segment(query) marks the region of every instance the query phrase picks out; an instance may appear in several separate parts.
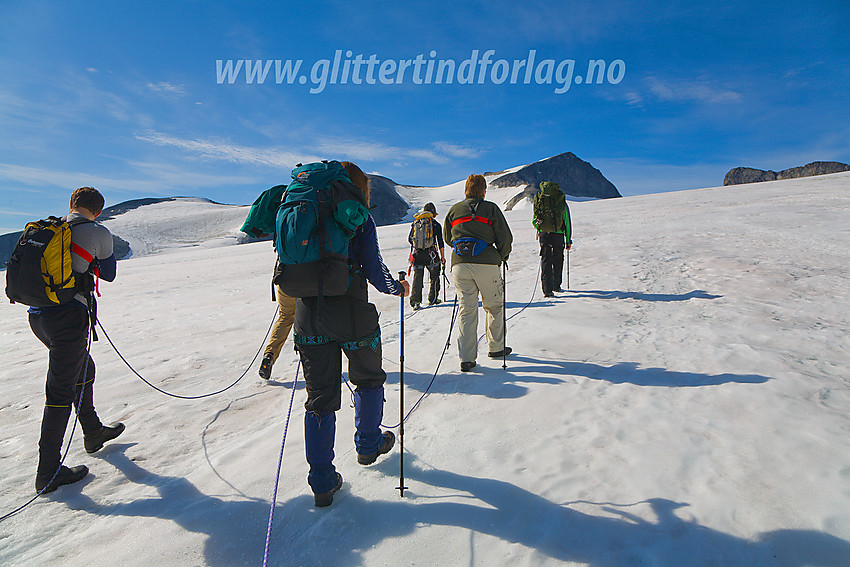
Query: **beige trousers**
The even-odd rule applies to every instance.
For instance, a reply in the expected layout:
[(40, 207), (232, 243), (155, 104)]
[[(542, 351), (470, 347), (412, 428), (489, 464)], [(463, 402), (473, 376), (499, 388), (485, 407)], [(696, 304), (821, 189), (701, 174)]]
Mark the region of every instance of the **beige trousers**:
[(505, 340), (503, 314), (503, 285), (499, 266), (490, 264), (459, 263), (452, 266), (452, 274), (459, 301), (459, 326), (458, 345), (460, 362), (475, 361), (477, 357), (478, 341), (478, 302), (480, 297), (486, 316), (486, 335), (490, 353), (503, 350)]
[(278, 305), (278, 317), (275, 322), (271, 332), (269, 342), (265, 350), (264, 355), (271, 355), (273, 358), (273, 362), (276, 362), (293, 325), (296, 305), (296, 299), (286, 295), (281, 291), (280, 287), (276, 287), (276, 293)]

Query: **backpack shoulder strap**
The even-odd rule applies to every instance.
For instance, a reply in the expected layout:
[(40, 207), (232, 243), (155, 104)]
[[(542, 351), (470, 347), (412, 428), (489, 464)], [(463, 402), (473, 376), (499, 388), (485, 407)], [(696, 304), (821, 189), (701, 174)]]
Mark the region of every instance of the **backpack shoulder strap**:
[[(94, 262), (94, 257), (86, 249), (72, 241), (71, 244), (71, 252), (84, 260), (90, 265)], [(70, 221), (66, 221), (70, 227), (79, 226), (85, 224), (96, 224), (95, 221), (84, 218), (77, 218)]]

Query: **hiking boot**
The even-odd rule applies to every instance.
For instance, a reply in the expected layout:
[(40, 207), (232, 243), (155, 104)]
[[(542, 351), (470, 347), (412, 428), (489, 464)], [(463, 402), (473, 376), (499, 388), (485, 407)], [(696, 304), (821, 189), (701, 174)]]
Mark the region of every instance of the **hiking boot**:
[(437, 305), (443, 302), (438, 298), (437, 298), (432, 301), (429, 302), (429, 305)]
[(502, 350), (488, 353), (488, 357), (493, 358), (501, 358), (508, 355), (512, 352), (512, 347), (506, 347)]
[(82, 465), (71, 468), (63, 465), (59, 469), (55, 476), (51, 475), (46, 477), (37, 475), (35, 483), (35, 488), (37, 492), (43, 495), (54, 491), (60, 486), (74, 483), (84, 478), (88, 473), (88, 468)]
[(563, 290), (560, 286), (556, 287), (555, 287), (553, 291), (556, 292), (564, 292), (564, 288)]
[(462, 372), (468, 372), (472, 370), (476, 365), (476, 361), (468, 361), (464, 362), (461, 362), (460, 368)]
[(414, 303), (416, 304), (412, 304), (412, 309), (415, 311), (419, 310), (421, 307), (421, 303)]
[(326, 507), (331, 505), (333, 501), (333, 495), (341, 489), (343, 483), (343, 479), (339, 473), (336, 473), (337, 477), (337, 484), (328, 492), (320, 494), (314, 494), (314, 503), (315, 507)]
[(554, 297), (554, 293), (552, 292), (544, 292), (543, 296), (547, 298), (551, 298)]
[(258, 373), (261, 378), (265, 380), (270, 380), (272, 367), (274, 363), (273, 356), (269, 354), (263, 357)]
[(365, 455), (358, 454), (357, 459), (358, 463), (365, 466), (374, 463), (379, 455), (388, 453), (394, 445), (395, 439), (395, 435), (390, 431), (386, 431), (382, 433), (383, 441), (376, 453)]
[(87, 453), (93, 453), (101, 449), (105, 443), (119, 436), (125, 429), (124, 423), (114, 423), (112, 426), (103, 426), (96, 434), (84, 436), (84, 446)]

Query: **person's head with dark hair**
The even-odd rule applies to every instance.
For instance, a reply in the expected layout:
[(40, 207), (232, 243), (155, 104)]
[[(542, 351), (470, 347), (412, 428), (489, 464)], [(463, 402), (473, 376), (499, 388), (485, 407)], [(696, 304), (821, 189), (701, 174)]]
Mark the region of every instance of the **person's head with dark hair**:
[(435, 206), (432, 202), (428, 202), (423, 206), (423, 210), (431, 213), (436, 217), (437, 214)]
[(470, 174), (465, 185), (465, 198), (484, 198), (486, 194), (486, 180), (481, 174)]
[(350, 162), (344, 161), (341, 164), (347, 172), (352, 183), (361, 190), (365, 198), (368, 207), (370, 200), (370, 190), (369, 179), (363, 171), (356, 165)]
[(104, 198), (98, 190), (92, 187), (82, 187), (77, 189), (72, 193), (70, 201), (70, 210), (83, 208), (90, 212), (94, 217), (98, 216), (102, 211), (104, 206)]

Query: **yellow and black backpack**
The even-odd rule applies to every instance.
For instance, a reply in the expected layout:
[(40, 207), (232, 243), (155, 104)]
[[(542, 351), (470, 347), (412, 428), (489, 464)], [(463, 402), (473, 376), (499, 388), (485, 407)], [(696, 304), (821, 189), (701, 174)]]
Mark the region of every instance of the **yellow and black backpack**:
[[(68, 302), (85, 287), (87, 280), (91, 280), (91, 276), (84, 274), (75, 274), (72, 270), (72, 258), (71, 225), (64, 219), (51, 216), (45, 219), (28, 223), (25, 228), (6, 266), (6, 294), (12, 303), (20, 303), (35, 307), (55, 306)], [(79, 224), (92, 221), (80, 220), (72, 224)]]
[(433, 228), (433, 223), (434, 213), (427, 211), (418, 213), (414, 217), (412, 241), (414, 249), (419, 250), (424, 250), (432, 248), (436, 245), (436, 239)]

